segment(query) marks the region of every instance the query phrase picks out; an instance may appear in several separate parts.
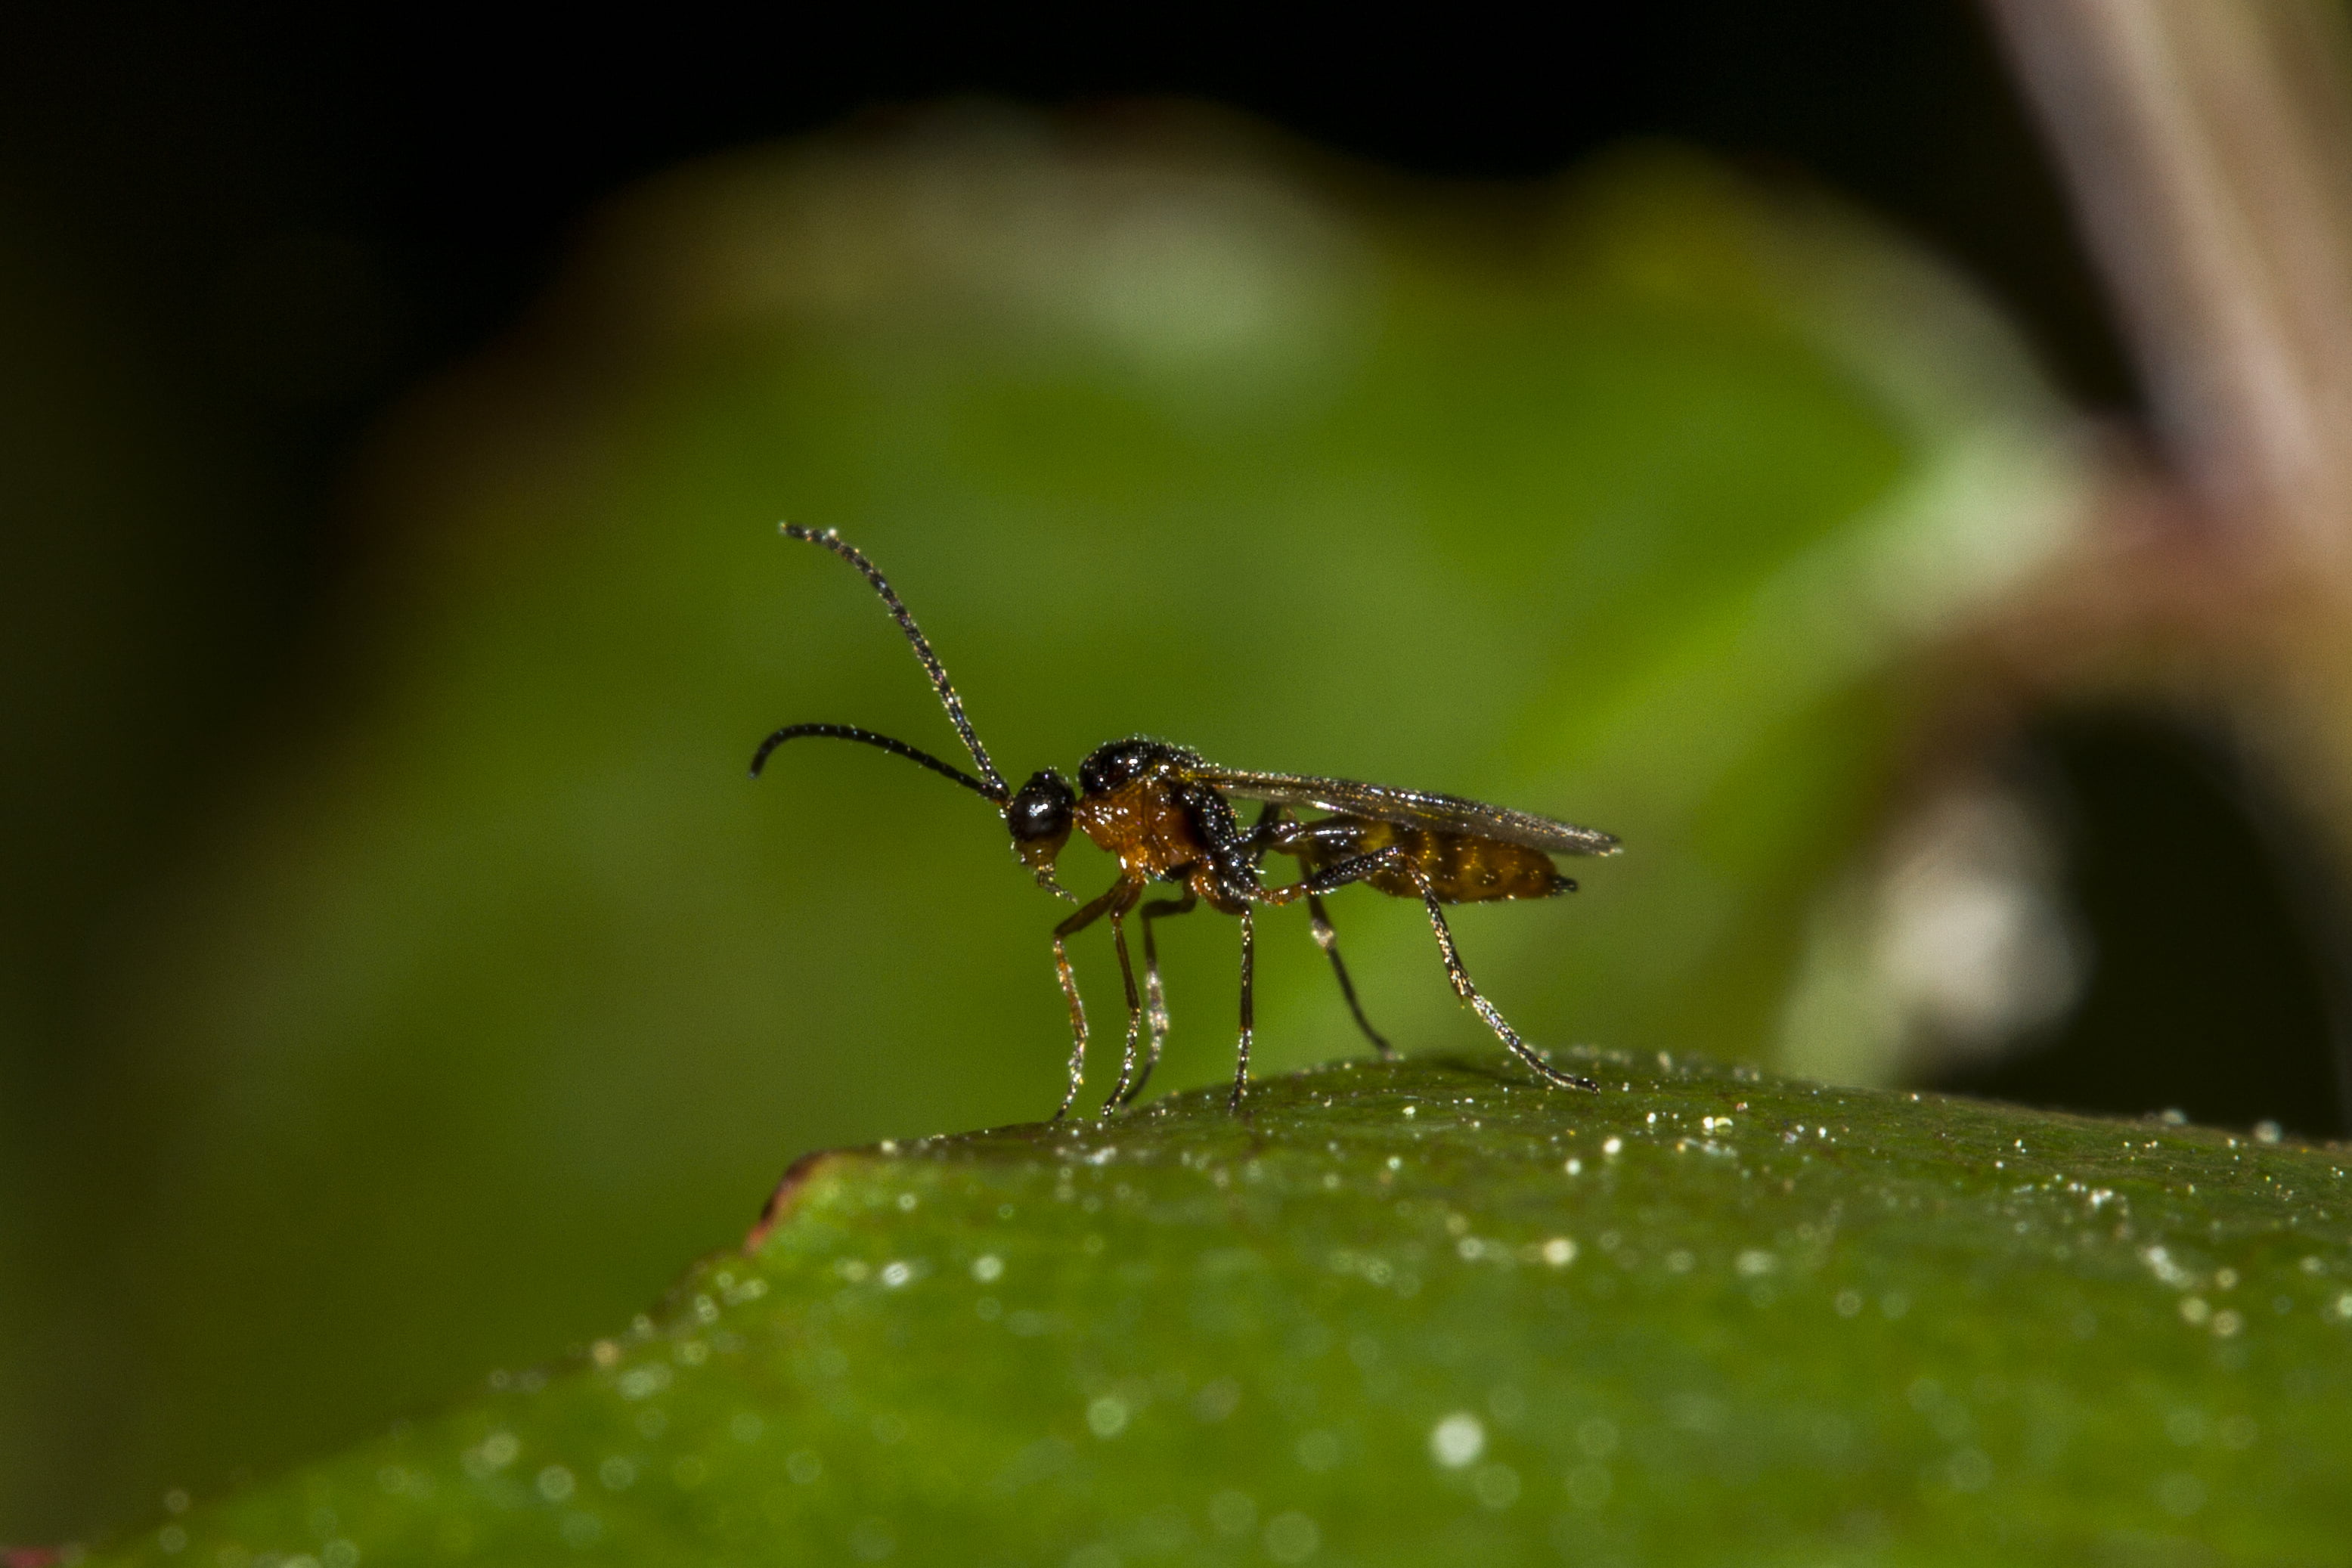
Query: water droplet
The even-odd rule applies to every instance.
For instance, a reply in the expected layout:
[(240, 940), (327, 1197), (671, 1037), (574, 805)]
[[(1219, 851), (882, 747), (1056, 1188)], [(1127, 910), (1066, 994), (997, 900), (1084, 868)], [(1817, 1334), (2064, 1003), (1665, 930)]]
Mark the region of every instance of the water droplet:
[(2175, 1472), (2159, 1479), (2154, 1489), (2156, 1500), (2163, 1510), (2178, 1518), (2185, 1518), (2199, 1511), (2206, 1501), (2206, 1487), (2197, 1477), (2184, 1472)]
[(1483, 1425), (1474, 1414), (1464, 1411), (1451, 1414), (1440, 1420), (1432, 1430), (1429, 1441), (1432, 1456), (1440, 1466), (1449, 1468), (1462, 1468), (1473, 1463), (1485, 1451), (1486, 1433)]
[(646, 1398), (669, 1385), (673, 1375), (668, 1365), (656, 1362), (634, 1368), (621, 1374), (616, 1383), (616, 1389), (624, 1399), (635, 1401)]
[(1614, 1158), (1621, 1153), (1623, 1146), (1622, 1138), (1612, 1135), (1603, 1142), (1602, 1151), (1605, 1156)]
[(1237, 1382), (1231, 1378), (1219, 1378), (1203, 1386), (1194, 1396), (1191, 1405), (1197, 1418), (1203, 1422), (1219, 1422), (1231, 1415), (1238, 1405), (1242, 1391)]
[(879, 1273), (880, 1283), (887, 1289), (896, 1289), (905, 1286), (913, 1277), (913, 1270), (910, 1265), (903, 1261), (895, 1260), (885, 1265)]
[(1963, 1448), (1953, 1455), (1946, 1466), (1947, 1478), (1955, 1491), (1973, 1492), (1984, 1489), (1993, 1479), (1993, 1467), (1989, 1458), (1976, 1448)]
[(1834, 1309), (1839, 1316), (1849, 1319), (1857, 1316), (1863, 1309), (1864, 1303), (1862, 1296), (1854, 1290), (1848, 1289), (1838, 1292), (1833, 1302)]
[(824, 1467), (818, 1455), (809, 1449), (796, 1449), (788, 1456), (785, 1462), (786, 1473), (794, 1483), (802, 1485), (813, 1484), (822, 1478)]
[(1128, 1424), (1129, 1412), (1125, 1402), (1115, 1394), (1105, 1394), (1096, 1398), (1088, 1405), (1086, 1415), (1089, 1429), (1099, 1438), (1108, 1439), (1122, 1432)]
[(541, 1470), (536, 1479), (536, 1487), (541, 1495), (551, 1502), (560, 1502), (571, 1497), (575, 1486), (574, 1478), (569, 1469), (560, 1465), (550, 1465)]
[(2256, 1123), (2252, 1130), (2254, 1139), (2259, 1143), (2269, 1145), (2278, 1145), (2283, 1140), (2283, 1129), (2277, 1121), (2266, 1119)]
[(628, 1458), (619, 1456), (612, 1456), (604, 1459), (598, 1467), (598, 1479), (609, 1490), (622, 1490), (633, 1484), (636, 1478), (636, 1468)]
[(1742, 1277), (1754, 1278), (1772, 1272), (1777, 1268), (1779, 1260), (1773, 1253), (1760, 1249), (1748, 1249), (1740, 1252), (1734, 1262), (1737, 1270)]
[(1556, 1268), (1564, 1268), (1573, 1262), (1578, 1249), (1573, 1239), (1564, 1237), (1555, 1237), (1542, 1243), (1541, 1255), (1544, 1262)]
[(1320, 1531), (1312, 1519), (1300, 1511), (1291, 1510), (1277, 1515), (1267, 1523), (1263, 1539), (1266, 1553), (1276, 1562), (1288, 1563), (1304, 1562), (1315, 1554), (1320, 1544)]

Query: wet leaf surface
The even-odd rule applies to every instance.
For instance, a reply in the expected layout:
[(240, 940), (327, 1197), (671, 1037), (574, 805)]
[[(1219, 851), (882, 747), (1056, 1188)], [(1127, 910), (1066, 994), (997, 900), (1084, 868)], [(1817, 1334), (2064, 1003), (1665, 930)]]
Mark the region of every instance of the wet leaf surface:
[(2345, 1155), (2156, 1121), (2112, 1122), (1954, 1100), (1815, 1086), (1699, 1062), (1585, 1056), (1600, 1096), (1543, 1090), (1500, 1056), (1349, 1063), (1261, 1084), (1241, 1119), (1211, 1089), (1103, 1122), (1037, 1125), (818, 1155), (799, 1163), (748, 1248), (697, 1266), (661, 1310), (557, 1365), (494, 1379), (485, 1397), (269, 1483), (157, 1522), (104, 1560), (303, 1568), (417, 1562), (1147, 1563), (1529, 1562), (2317, 1563), (2342, 1560), (2343, 1478), (2352, 1465), (2352, 1192)]

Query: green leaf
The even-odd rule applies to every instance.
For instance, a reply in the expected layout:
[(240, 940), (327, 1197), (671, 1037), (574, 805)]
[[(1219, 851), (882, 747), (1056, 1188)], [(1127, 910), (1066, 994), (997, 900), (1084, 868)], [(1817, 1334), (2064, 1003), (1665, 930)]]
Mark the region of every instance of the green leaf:
[(2352, 1448), (2352, 1194), (2340, 1152), (2261, 1145), (2210, 1130), (2046, 1114), (1936, 1097), (1817, 1087), (1740, 1068), (1592, 1054), (1599, 1096), (1541, 1089), (1499, 1056), (1344, 1064), (1259, 1085), (1238, 1118), (1212, 1089), (1105, 1121), (1028, 1126), (814, 1156), (794, 1167), (752, 1247), (691, 1270), (661, 1313), (547, 1370), (496, 1378), (487, 1398), (163, 1525), (104, 1561), (333, 1567), (426, 1562), (1112, 1563), (1647, 1562), (2138, 1563), (2337, 1561)]

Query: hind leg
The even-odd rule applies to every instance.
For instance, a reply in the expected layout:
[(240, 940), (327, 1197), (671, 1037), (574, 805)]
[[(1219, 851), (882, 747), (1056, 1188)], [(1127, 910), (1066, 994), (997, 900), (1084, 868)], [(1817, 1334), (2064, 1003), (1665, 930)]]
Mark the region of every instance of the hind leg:
[(1461, 960), (1434, 889), (1426, 876), (1397, 849), (1390, 848), (1345, 859), (1303, 879), (1289, 888), (1273, 890), (1268, 902), (1288, 902), (1301, 897), (1311, 898), (1391, 868), (1409, 877), (1423, 900), (1449, 980), (1459, 997), (1472, 1007), (1507, 1047), (1544, 1081), (1555, 1087), (1598, 1091), (1599, 1086), (1590, 1079), (1556, 1068), (1520, 1037), (1495, 1006), (1476, 989)]
[(1393, 1047), (1369, 1021), (1360, 1005), (1347, 968), (1337, 947), (1336, 932), (1329, 921), (1319, 893), (1309, 893), (1307, 898), (1310, 917), (1310, 934), (1329, 959), (1339, 987), (1357, 1025), (1382, 1058), (1392, 1058), (1396, 1054)]

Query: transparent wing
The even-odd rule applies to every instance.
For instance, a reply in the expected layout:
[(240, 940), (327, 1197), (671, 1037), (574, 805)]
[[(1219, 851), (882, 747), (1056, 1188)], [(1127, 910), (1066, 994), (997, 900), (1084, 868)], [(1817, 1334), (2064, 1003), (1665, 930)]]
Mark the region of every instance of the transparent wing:
[(1422, 828), (1473, 835), (1559, 854), (1600, 857), (1616, 853), (1621, 844), (1612, 835), (1523, 812), (1445, 795), (1326, 777), (1232, 770), (1200, 764), (1187, 770), (1191, 777), (1232, 797), (1322, 809)]

